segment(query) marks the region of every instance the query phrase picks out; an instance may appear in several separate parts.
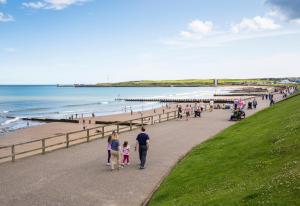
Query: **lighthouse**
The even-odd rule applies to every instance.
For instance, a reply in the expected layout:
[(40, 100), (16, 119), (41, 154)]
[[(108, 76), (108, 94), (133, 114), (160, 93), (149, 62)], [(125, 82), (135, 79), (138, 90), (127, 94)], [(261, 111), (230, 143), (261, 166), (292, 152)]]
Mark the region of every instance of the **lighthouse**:
[(214, 79), (214, 86), (217, 87), (218, 85), (218, 80), (216, 79)]

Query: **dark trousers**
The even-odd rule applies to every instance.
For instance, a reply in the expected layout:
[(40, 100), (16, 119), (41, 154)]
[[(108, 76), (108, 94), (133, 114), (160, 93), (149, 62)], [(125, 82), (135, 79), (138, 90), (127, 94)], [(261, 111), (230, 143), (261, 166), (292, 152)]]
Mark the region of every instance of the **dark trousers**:
[(111, 151), (110, 150), (106, 150), (108, 151), (108, 157), (107, 162), (110, 163), (111, 155)]
[(122, 160), (123, 164), (127, 163), (128, 165), (129, 161), (129, 155), (123, 155), (123, 162)]
[(147, 146), (145, 145), (139, 145), (139, 156), (141, 164), (140, 166), (143, 167), (145, 166), (147, 153)]

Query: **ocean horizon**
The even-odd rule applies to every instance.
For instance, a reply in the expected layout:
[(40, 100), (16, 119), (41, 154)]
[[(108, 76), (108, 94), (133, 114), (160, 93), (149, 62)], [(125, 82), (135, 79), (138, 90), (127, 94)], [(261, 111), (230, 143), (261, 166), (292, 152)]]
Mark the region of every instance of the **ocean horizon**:
[[(11, 131), (26, 127), (28, 121), (20, 120), (25, 117), (58, 118), (68, 118), (72, 115), (78, 114), (78, 116), (89, 116), (93, 113), (97, 116), (116, 114), (133, 111), (135, 112), (157, 108), (163, 105), (159, 102), (128, 102), (114, 100), (117, 98), (135, 98), (139, 97), (156, 98), (208, 98), (213, 97), (213, 93), (223, 93), (230, 90), (224, 87), (84, 87), (80, 88), (70, 87), (57, 87), (55, 83), (50, 85), (0, 85), (0, 134), (4, 134)], [(38, 125), (44, 123), (31, 121), (30, 126)]]

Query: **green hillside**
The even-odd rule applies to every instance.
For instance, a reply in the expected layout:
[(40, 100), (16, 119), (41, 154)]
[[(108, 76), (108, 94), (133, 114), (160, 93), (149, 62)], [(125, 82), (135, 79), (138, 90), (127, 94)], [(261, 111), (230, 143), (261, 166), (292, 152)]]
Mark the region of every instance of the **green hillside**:
[(220, 205), (224, 206), (241, 205), (284, 205), (289, 206), (296, 205), (300, 205), (300, 94), (287, 100), (281, 102), (242, 121), (232, 126), (220, 133), (214, 138), (194, 148), (174, 169), (162, 184), (151, 200), (149, 205), (153, 206), (156, 205), (180, 205), (184, 206), (195, 205)]

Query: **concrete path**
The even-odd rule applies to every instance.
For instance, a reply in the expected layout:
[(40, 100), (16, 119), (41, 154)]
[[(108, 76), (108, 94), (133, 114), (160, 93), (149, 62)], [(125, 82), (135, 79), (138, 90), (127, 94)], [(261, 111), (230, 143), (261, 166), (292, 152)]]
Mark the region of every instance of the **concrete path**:
[[(66, 206), (70, 205), (74, 206), (91, 205), (103, 206), (126, 205), (131, 206), (140, 205), (150, 194), (163, 177), (177, 161), (180, 157), (188, 152), (194, 146), (202, 142), (216, 134), (233, 123), (227, 120), (232, 112), (224, 110), (217, 110), (217, 111), (204, 113), (202, 118), (198, 119), (193, 118), (188, 121), (172, 121), (147, 127), (147, 131), (151, 138), (151, 144), (147, 162), (147, 168), (144, 170), (138, 170), (138, 154), (133, 151), (134, 144), (137, 131), (129, 132), (121, 135), (121, 142), (128, 140), (132, 147), (131, 158), (131, 165), (119, 171), (110, 172), (109, 167), (105, 166), (106, 156), (106, 140), (99, 140), (69, 148), (42, 155), (35, 156), (19, 160), (14, 163), (5, 163), (0, 165), (0, 205), (11, 206), (39, 206), (44, 205), (57, 206), (61, 205)], [(259, 107), (262, 108), (268, 105), (268, 101), (259, 101)], [(251, 111), (248, 114), (255, 112)]]

